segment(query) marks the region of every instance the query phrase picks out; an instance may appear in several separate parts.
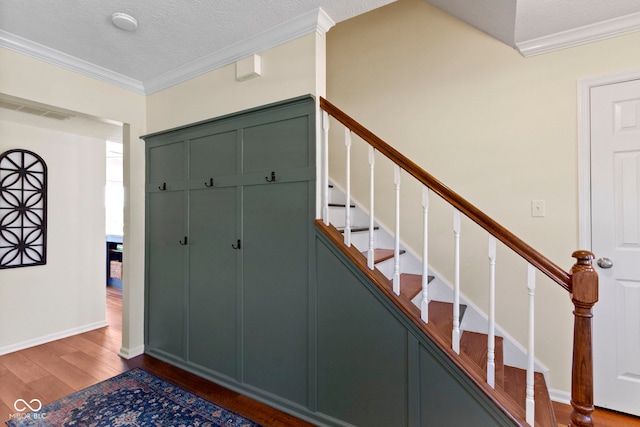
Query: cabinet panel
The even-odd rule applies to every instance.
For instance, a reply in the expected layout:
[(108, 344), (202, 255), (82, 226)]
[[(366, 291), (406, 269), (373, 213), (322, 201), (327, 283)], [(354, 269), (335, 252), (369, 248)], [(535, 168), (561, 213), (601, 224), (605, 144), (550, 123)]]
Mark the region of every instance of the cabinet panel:
[(180, 246), (179, 241), (185, 237), (185, 193), (180, 191), (148, 193), (148, 200), (148, 284), (147, 297), (148, 331), (147, 344), (156, 349), (162, 350), (178, 357), (183, 357), (184, 318), (184, 266), (185, 246)]
[(182, 181), (185, 179), (186, 157), (186, 145), (184, 141), (176, 141), (178, 142), (155, 146), (151, 146), (148, 150), (148, 183), (158, 183), (176, 181)]
[(189, 216), (190, 253), (189, 264), (190, 277), (189, 286), (189, 360), (206, 367), (235, 378), (237, 371), (237, 335), (238, 289), (236, 285), (238, 278), (237, 268), (239, 252), (231, 247), (237, 240), (237, 191), (236, 187), (195, 190), (190, 191)]
[(218, 175), (236, 175), (238, 164), (237, 155), (237, 131), (230, 131), (192, 139), (190, 141), (190, 151), (189, 155), (190, 161), (189, 173), (191, 178), (201, 178), (205, 180)]
[(270, 171), (281, 169), (288, 169), (308, 167), (310, 159), (309, 152), (309, 117), (305, 116), (292, 118), (245, 128), (243, 136), (243, 173)]
[(310, 216), (309, 181), (277, 184), (248, 186), (244, 187), (243, 208), (243, 220), (244, 238), (243, 242), (244, 314), (244, 382), (271, 392), (303, 405), (307, 404), (308, 346), (308, 281)]

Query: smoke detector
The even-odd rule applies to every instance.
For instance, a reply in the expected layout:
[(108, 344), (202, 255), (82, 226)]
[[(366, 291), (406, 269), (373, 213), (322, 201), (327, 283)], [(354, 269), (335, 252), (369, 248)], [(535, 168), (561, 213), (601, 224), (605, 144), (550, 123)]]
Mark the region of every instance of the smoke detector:
[(136, 19), (132, 16), (125, 13), (117, 12), (112, 14), (112, 21), (115, 26), (123, 30), (128, 31), (134, 31), (137, 29), (138, 23)]

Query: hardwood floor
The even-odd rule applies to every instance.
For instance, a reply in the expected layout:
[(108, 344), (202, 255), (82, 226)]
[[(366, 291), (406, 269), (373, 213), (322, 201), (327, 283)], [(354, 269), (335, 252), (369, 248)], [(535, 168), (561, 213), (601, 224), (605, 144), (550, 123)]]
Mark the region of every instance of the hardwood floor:
[[(116, 375), (134, 367), (140, 367), (194, 392), (207, 399), (223, 406), (268, 427), (305, 427), (313, 425), (276, 410), (268, 406), (146, 355), (126, 361), (118, 356), (121, 340), (121, 316), (122, 304), (119, 292), (107, 289), (107, 320), (110, 326), (6, 355), (0, 357), (0, 424), (16, 412), (13, 406), (16, 399), (39, 399), (45, 405), (76, 391)], [(605, 410), (597, 409), (593, 417), (597, 427), (640, 427), (640, 418), (632, 417)], [(568, 425), (571, 407), (553, 402), (559, 426)]]
[[(595, 426), (600, 427), (640, 427), (640, 418), (602, 409), (596, 408), (596, 409), (592, 416)], [(553, 402), (554, 410), (559, 426), (566, 426), (569, 422), (569, 417), (572, 409), (570, 405), (566, 405), (561, 403)]]
[(74, 392), (119, 374), (134, 367), (140, 367), (194, 392), (203, 397), (251, 419), (265, 426), (278, 426), (306, 427), (313, 425), (281, 412), (261, 403), (179, 369), (145, 354), (127, 361), (117, 356), (121, 345), (121, 315), (122, 305), (120, 293), (111, 289), (107, 289), (107, 327), (5, 355), (0, 357), (0, 426), (16, 412), (13, 406), (17, 399), (31, 400), (38, 399), (45, 405)]

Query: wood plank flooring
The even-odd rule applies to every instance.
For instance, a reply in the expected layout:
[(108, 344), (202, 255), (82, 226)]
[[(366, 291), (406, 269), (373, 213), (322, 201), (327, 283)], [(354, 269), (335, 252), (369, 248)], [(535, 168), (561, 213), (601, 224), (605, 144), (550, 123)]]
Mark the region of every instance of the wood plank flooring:
[(5, 355), (0, 357), (0, 426), (16, 412), (13, 406), (16, 399), (38, 399), (45, 405), (74, 392), (119, 374), (134, 367), (140, 367), (194, 392), (203, 397), (266, 426), (285, 427), (312, 427), (313, 425), (244, 396), (146, 355), (127, 360), (122, 359), (118, 355), (121, 344), (121, 316), (122, 304), (120, 292), (112, 289), (107, 289), (107, 320), (110, 326)]
[[(118, 356), (121, 340), (121, 297), (117, 291), (107, 290), (107, 320), (110, 326), (32, 348), (0, 356), (0, 424), (16, 412), (13, 406), (16, 399), (40, 399), (45, 405), (76, 391), (135, 367), (140, 367), (194, 392), (207, 399), (269, 427), (309, 427), (313, 425), (272, 408), (254, 400), (196, 376), (149, 356), (143, 355), (127, 361)], [(640, 418), (628, 416), (605, 410), (597, 409), (593, 416), (597, 427), (640, 427)], [(554, 402), (553, 406), (560, 426), (568, 425), (571, 407)]]

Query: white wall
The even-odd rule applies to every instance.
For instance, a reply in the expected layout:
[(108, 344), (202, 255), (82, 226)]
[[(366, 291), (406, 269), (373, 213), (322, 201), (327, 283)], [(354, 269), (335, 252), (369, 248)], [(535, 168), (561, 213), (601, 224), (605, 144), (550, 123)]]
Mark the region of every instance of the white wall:
[[(327, 34), (327, 98), (538, 250), (568, 271), (573, 262), (570, 254), (578, 248), (577, 113), (577, 80), (640, 67), (640, 32), (526, 59), (513, 49), (420, 0), (402, 0), (339, 24)], [(537, 357), (550, 368), (550, 387), (569, 392), (572, 331), (572, 306), (565, 290), (539, 275), (537, 290)], [(504, 250), (499, 250), (497, 263), (498, 275), (497, 318), (502, 327), (524, 344), (527, 340), (522, 313), (526, 313), (526, 265)], [(462, 260), (473, 268), (463, 271), (462, 290), (486, 311), (488, 274), (486, 233), (463, 221)], [(452, 281), (452, 223), (450, 210), (432, 198), (430, 262)], [(417, 253), (421, 253), (420, 189), (403, 174), (401, 236)], [(376, 182), (377, 215), (393, 230), (393, 172), (381, 158), (376, 165), (388, 178)], [(344, 183), (343, 163), (338, 153), (344, 150), (341, 131), (334, 125), (331, 175)], [(363, 148), (354, 142), (353, 170), (359, 182), (367, 182), (367, 158)], [(530, 200), (546, 200), (546, 218), (531, 218)], [(353, 182), (356, 199), (368, 206), (368, 192)]]
[[(146, 109), (145, 97), (48, 63), (0, 47), (0, 93), (34, 102), (88, 115), (92, 117), (123, 123), (125, 203), (124, 222), (124, 235), (123, 310), (123, 345), (121, 353), (126, 356), (138, 355), (143, 349), (144, 301), (144, 144), (138, 137), (146, 133), (145, 124)], [(10, 311), (16, 302), (0, 298), (0, 312)], [(41, 323), (47, 322), (47, 318), (34, 311), (32, 315)]]
[(105, 210), (104, 205), (105, 141), (4, 121), (0, 110), (0, 153), (17, 148), (30, 150), (41, 156), (48, 166), (47, 265), (0, 270), (0, 354), (66, 335), (88, 330), (105, 325), (105, 245), (104, 236)]

